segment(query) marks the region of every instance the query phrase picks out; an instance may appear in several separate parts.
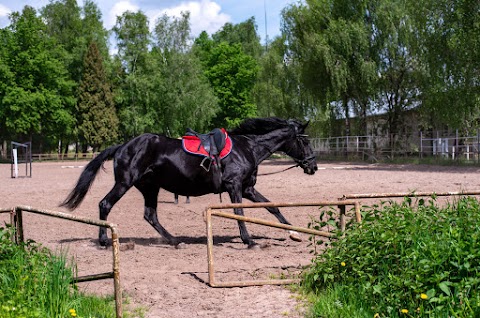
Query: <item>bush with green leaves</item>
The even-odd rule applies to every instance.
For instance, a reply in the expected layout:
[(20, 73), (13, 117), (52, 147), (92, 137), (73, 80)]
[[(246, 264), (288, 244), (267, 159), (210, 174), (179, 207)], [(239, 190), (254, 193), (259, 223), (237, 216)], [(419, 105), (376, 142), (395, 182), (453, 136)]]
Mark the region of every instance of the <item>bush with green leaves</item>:
[[(312, 315), (316, 317), (341, 317), (352, 308), (356, 317), (480, 317), (480, 204), (476, 199), (468, 197), (462, 198), (441, 208), (433, 198), (427, 201), (420, 199), (414, 205), (408, 197), (402, 203), (386, 202), (376, 206), (362, 208), (363, 220), (361, 224), (351, 223), (344, 235), (329, 241), (314, 241), (315, 245), (328, 244), (327, 248), (314, 259), (311, 266), (305, 273), (302, 285), (307, 291), (315, 293), (315, 303)], [(331, 210), (326, 212), (324, 210), (320, 213), (328, 218), (314, 221), (311, 226), (315, 228), (331, 225), (334, 217)]]
[(64, 317), (100, 317), (104, 318), (115, 317), (115, 312), (112, 298), (100, 298), (86, 295), (78, 291), (71, 283), (75, 275), (75, 268), (66, 258), (66, 253), (56, 254), (32, 241), (19, 245), (12, 243), (11, 238), (14, 231), (10, 228), (0, 228), (0, 317), (5, 318)]

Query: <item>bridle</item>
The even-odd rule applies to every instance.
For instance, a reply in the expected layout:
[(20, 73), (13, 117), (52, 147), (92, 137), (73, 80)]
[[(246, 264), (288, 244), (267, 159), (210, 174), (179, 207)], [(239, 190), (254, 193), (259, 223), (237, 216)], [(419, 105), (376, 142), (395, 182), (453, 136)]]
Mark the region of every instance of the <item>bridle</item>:
[(293, 128), (295, 132), (295, 136), (297, 143), (302, 151), (303, 159), (299, 159), (295, 158), (292, 157), (297, 164), (296, 166), (304, 167), (308, 165), (310, 162), (315, 160), (315, 156), (313, 153), (309, 156), (305, 156), (305, 148), (302, 141), (302, 138), (307, 138), (308, 136), (307, 134), (303, 134), (299, 133), (298, 128), (294, 121), (290, 119), (290, 120), (287, 121), (289, 125)]
[(309, 136), (307, 135), (298, 133), (298, 127), (292, 123), (289, 124), (295, 129), (295, 137), (304, 157), (303, 159), (300, 159), (292, 157), (292, 158), (296, 163), (296, 164), (282, 170), (274, 172), (259, 174), (257, 175), (270, 175), (279, 173), (284, 172), (293, 168), (301, 166), (302, 168), (306, 166), (316, 158), (314, 154), (307, 156), (305, 156), (304, 146), (302, 142), (302, 138), (305, 138)]
[[(298, 134), (297, 132), (296, 137), (296, 138), (298, 145), (300, 145), (301, 150), (303, 154), (304, 159), (300, 159), (294, 158), (292, 157), (297, 164), (296, 166), (304, 167), (308, 165), (310, 162), (314, 161), (316, 157), (315, 156), (313, 153), (311, 155), (307, 156), (305, 156), (305, 152), (304, 150), (305, 148), (302, 142), (301, 138), (305, 138), (309, 136), (305, 134)], [(296, 132), (297, 131), (297, 127), (295, 127)]]

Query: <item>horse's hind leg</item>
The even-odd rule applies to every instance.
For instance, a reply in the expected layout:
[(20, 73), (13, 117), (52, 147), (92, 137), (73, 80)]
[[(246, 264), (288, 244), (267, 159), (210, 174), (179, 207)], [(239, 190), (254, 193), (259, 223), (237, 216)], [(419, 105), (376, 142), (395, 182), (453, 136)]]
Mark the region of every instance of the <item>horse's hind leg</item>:
[(137, 187), (143, 195), (145, 200), (144, 215), (144, 219), (163, 237), (167, 240), (169, 244), (173, 245), (177, 245), (177, 240), (159, 223), (157, 213), (157, 204), (159, 190), (160, 188), (155, 185), (149, 184), (147, 185), (137, 185)]
[[(100, 218), (101, 220), (106, 221), (109, 213), (112, 208), (119, 199), (127, 192), (130, 187), (128, 187), (122, 184), (117, 182), (107, 195), (101, 200), (99, 204)], [(106, 246), (108, 242), (107, 232), (105, 227), (100, 227), (99, 232), (99, 244), (102, 246)]]
[[(254, 187), (249, 187), (245, 189), (243, 193), (243, 197), (254, 202), (270, 202), (267, 198), (257, 191), (256, 191)], [(290, 225), (292, 224), (288, 221), (286, 219), (277, 207), (266, 207), (267, 210), (277, 218), (279, 222)], [(298, 232), (294, 231), (289, 231), (290, 237), (292, 240), (297, 241), (302, 241), (302, 240)]]

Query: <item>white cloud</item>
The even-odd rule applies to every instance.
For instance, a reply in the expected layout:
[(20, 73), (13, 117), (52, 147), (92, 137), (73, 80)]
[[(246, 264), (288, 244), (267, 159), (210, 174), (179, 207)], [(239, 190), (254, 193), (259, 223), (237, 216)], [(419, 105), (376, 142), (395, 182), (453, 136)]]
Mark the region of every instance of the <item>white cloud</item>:
[(136, 12), (140, 9), (137, 5), (133, 4), (128, 0), (124, 1), (122, 1), (115, 3), (111, 9), (109, 11), (105, 21), (105, 27), (108, 29), (112, 28), (115, 24), (116, 22), (117, 16), (121, 16), (126, 11)]
[(0, 17), (7, 17), (11, 12), (11, 10), (7, 7), (1, 4), (0, 5)]
[(151, 25), (153, 27), (157, 19), (165, 14), (171, 17), (180, 17), (182, 12), (190, 12), (190, 17), (191, 31), (193, 36), (199, 35), (202, 31), (206, 31), (207, 33), (211, 34), (217, 31), (226, 23), (231, 21), (231, 17), (223, 12), (222, 14), (220, 5), (213, 1), (209, 0), (204, 0), (200, 1), (193, 1), (183, 2), (174, 7), (146, 12), (147, 16), (149, 16)]

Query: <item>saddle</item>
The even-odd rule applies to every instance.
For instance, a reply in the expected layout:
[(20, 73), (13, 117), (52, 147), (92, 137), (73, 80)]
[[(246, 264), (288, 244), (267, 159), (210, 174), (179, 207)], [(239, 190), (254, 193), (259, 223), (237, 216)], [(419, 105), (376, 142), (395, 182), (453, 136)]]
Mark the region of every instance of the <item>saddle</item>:
[(231, 152), (232, 146), (232, 142), (225, 129), (216, 128), (205, 134), (200, 134), (189, 128), (187, 128), (186, 135), (182, 137), (182, 143), (183, 149), (188, 153), (203, 156), (204, 158), (199, 165), (207, 172), (211, 172), (213, 176), (214, 193), (221, 193), (221, 184), (222, 174), (221, 159), (227, 156)]
[(220, 155), (221, 150), (225, 147), (226, 143), (227, 136), (225, 131), (221, 129), (217, 128), (214, 129), (208, 133), (204, 134), (200, 134), (196, 132), (190, 128), (187, 128), (186, 136), (193, 136), (197, 137), (200, 141), (201, 146), (203, 147), (205, 151), (210, 157), (214, 158)]

